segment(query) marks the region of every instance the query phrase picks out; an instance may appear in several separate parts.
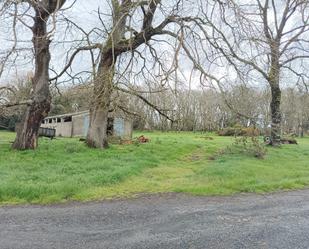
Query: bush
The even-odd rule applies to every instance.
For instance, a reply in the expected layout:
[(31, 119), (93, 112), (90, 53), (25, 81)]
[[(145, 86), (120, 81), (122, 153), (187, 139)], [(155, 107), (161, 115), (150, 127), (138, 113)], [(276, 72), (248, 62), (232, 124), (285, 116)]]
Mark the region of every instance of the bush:
[(244, 154), (248, 156), (252, 156), (257, 158), (260, 159), (264, 159), (265, 156), (267, 152), (265, 144), (263, 142), (259, 141), (258, 137), (254, 136), (249, 137), (247, 136), (243, 136), (241, 137), (236, 137), (234, 143), (230, 146), (229, 146), (222, 152), (220, 153), (227, 154)]
[(252, 127), (241, 127), (238, 126), (234, 127), (228, 127), (223, 129), (219, 131), (218, 130), (218, 135), (221, 136), (248, 136), (252, 137), (254, 136), (258, 136), (260, 135), (260, 131), (256, 128)]

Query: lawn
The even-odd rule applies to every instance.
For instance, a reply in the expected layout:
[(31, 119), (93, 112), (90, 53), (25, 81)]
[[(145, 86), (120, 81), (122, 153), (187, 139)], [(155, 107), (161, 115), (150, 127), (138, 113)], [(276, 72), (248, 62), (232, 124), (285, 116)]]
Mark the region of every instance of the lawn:
[[(52, 140), (41, 138), (38, 151), (15, 151), (10, 149), (10, 143), (14, 138), (14, 133), (0, 132), (0, 204), (43, 203), (41, 204), (60, 202), (71, 200), (85, 201), (119, 197), (130, 197), (140, 193), (182, 192), (199, 195), (226, 195), (244, 192), (265, 192), (303, 188), (309, 185), (309, 138), (298, 139), (300, 145), (285, 145), (278, 149), (269, 148), (265, 159), (261, 160), (241, 154), (225, 154), (218, 156), (215, 161), (208, 159), (221, 149), (232, 143), (232, 138), (199, 133), (182, 133), (170, 132), (166, 133), (154, 132), (148, 132), (144, 134), (151, 139), (151, 143), (138, 145), (113, 145), (107, 150), (90, 149), (77, 139), (59, 138)], [(212, 136), (214, 140), (209, 140), (206, 136)], [(141, 134), (136, 132), (136, 136)]]

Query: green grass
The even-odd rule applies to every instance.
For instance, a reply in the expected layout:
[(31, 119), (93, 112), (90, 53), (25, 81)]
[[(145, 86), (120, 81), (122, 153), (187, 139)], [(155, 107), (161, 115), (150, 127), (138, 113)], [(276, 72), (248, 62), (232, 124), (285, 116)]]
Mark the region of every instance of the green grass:
[(200, 195), (225, 195), (243, 192), (268, 192), (272, 191), (303, 188), (309, 185), (309, 138), (299, 139), (299, 145), (285, 145), (278, 149), (269, 148), (266, 158), (262, 160), (239, 154), (228, 154), (219, 156), (216, 160), (209, 160), (210, 156), (215, 154), (219, 150), (232, 143), (232, 138), (213, 136), (214, 140), (205, 140), (205, 134), (197, 133), (170, 133), (151, 132), (144, 134), (152, 139), (149, 144), (135, 145), (113, 145), (107, 150), (90, 149), (76, 139), (58, 138), (52, 141), (48, 139), (40, 139), (39, 149), (35, 151), (15, 151), (10, 149), (10, 143), (14, 138), (14, 133), (0, 132), (0, 204), (43, 203), (41, 204), (60, 202), (71, 200), (85, 201), (119, 197), (130, 197), (140, 193), (182, 192)]

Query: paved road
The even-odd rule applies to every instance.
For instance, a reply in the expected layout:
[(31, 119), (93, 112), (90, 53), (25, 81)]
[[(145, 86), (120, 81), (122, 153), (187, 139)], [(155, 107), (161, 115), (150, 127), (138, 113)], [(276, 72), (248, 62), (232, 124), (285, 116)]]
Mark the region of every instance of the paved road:
[(246, 195), (231, 197), (197, 197), (175, 194), (149, 196), (136, 199), (112, 201), (85, 204), (73, 203), (64, 205), (48, 206), (42, 207), (38, 206), (8, 207), (0, 208), (0, 249), (60, 249), (127, 248), (157, 248), (161, 249), (184, 248), (208, 248), (281, 248), (309, 248), (309, 189), (295, 192), (280, 193), (266, 196)]

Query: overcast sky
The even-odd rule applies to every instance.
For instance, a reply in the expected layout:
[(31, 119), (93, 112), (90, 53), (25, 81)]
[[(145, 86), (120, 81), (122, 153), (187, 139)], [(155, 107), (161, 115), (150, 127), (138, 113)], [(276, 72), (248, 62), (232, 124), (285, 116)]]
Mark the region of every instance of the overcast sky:
[[(102, 27), (97, 14), (98, 9), (105, 14), (110, 14), (111, 11), (107, 0), (77, 0), (72, 8), (67, 9), (63, 13), (64, 16), (68, 18), (87, 31), (95, 27), (103, 28)], [(76, 30), (68, 32), (64, 23), (60, 22), (57, 26), (57, 31), (52, 39), (51, 49), (52, 55), (51, 68), (56, 71), (59, 72), (66, 62), (66, 58), (67, 52), (71, 45), (70, 40), (78, 40), (84, 36)], [(15, 77), (16, 72), (20, 76), (22, 76), (33, 70), (32, 52), (27, 50), (20, 52), (20, 55), (14, 63), (15, 67), (8, 67), (8, 69), (0, 80), (0, 83), (6, 83)], [(10, 23), (8, 19), (2, 18), (0, 21), (0, 51), (3, 51), (11, 46), (13, 34), (10, 28)], [(31, 33), (24, 26), (20, 24), (18, 29), (19, 47), (31, 49)], [(74, 62), (73, 67), (74, 72), (78, 72), (84, 70), (89, 70), (89, 52), (85, 53), (81, 53)], [(192, 65), (183, 55), (180, 59), (180, 66), (183, 73), (178, 75), (184, 81), (189, 80), (192, 69)], [(212, 68), (213, 72), (218, 76), (227, 74), (231, 81), (236, 81), (236, 76), (232, 69), (228, 65), (218, 68)], [(158, 51), (168, 50), (161, 56), (165, 56), (166, 62), (172, 61), (173, 58), (171, 49), (164, 44), (160, 44)], [(199, 81), (199, 76), (196, 72), (192, 78), (193, 84), (197, 85)], [(110, 21), (110, 17), (101, 15), (108, 27)], [(195, 9), (194, 0), (188, 0), (184, 2), (192, 5), (192, 9)], [(73, 0), (69, 0), (64, 7), (68, 7), (72, 4)], [(75, 41), (73, 45), (77, 46), (80, 44)], [(289, 25), (293, 25), (292, 21)], [(164, 1), (168, 2), (169, 0)]]

